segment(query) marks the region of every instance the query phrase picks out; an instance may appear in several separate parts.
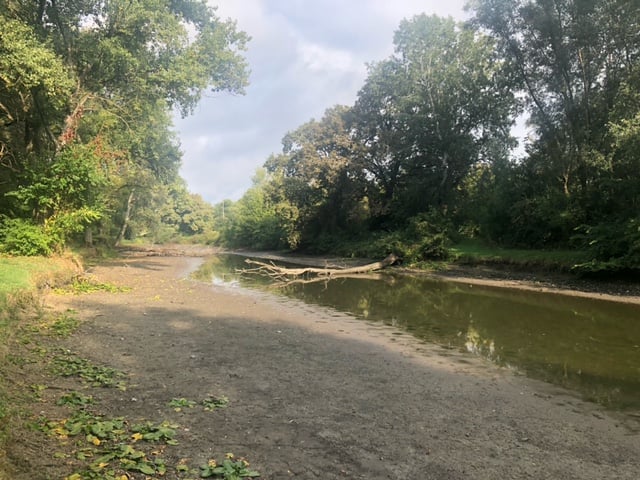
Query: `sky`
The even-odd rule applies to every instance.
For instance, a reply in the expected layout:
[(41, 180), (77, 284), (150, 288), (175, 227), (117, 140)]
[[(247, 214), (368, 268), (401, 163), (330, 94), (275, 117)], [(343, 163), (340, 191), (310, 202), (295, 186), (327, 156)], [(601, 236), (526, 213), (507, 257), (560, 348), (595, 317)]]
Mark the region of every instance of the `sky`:
[(238, 29), (247, 33), (252, 39), (245, 54), (251, 72), (245, 96), (226, 93), (207, 94), (201, 101), (194, 114), (184, 119), (176, 117), (174, 121), (183, 154), (181, 175), (187, 182), (189, 190), (214, 204), (226, 199), (238, 200), (251, 185), (251, 180), (258, 167), (262, 166), (271, 153), (281, 153), (281, 140), (284, 135), (312, 119), (320, 119), (326, 109), (338, 104), (353, 105), (366, 77), (368, 63), (382, 60), (393, 54), (393, 35), (402, 20), (421, 13), (434, 14), (462, 19), (466, 17), (463, 10), (464, 0), (210, 0), (220, 18), (236, 20)]

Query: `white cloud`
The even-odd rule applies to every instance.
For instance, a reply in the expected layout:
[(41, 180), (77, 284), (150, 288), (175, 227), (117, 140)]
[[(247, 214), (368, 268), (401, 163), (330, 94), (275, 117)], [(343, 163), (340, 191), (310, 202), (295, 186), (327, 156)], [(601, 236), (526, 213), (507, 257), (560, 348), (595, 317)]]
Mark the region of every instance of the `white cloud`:
[(463, 0), (440, 1), (436, 0), (220, 0), (209, 2), (218, 5), (218, 15), (223, 19), (231, 18), (237, 21), (238, 27), (252, 37), (246, 57), (251, 67), (250, 85), (245, 96), (217, 95), (204, 98), (193, 116), (186, 119), (175, 119), (184, 155), (181, 173), (192, 191), (215, 203), (227, 198), (238, 199), (249, 186), (255, 169), (264, 163), (268, 156), (279, 151), (281, 138), (289, 131), (314, 118), (320, 118), (326, 109), (336, 104), (352, 105), (366, 76), (366, 63), (383, 59), (393, 52), (393, 34), (401, 20), (423, 12), (462, 17)]

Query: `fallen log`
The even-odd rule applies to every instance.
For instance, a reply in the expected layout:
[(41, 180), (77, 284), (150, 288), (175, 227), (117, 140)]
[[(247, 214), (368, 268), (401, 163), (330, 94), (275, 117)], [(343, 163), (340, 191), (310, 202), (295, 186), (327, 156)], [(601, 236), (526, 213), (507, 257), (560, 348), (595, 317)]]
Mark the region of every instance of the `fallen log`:
[(384, 260), (364, 265), (347, 268), (326, 268), (308, 267), (290, 268), (278, 266), (273, 263), (266, 263), (246, 258), (245, 263), (257, 266), (255, 269), (243, 270), (242, 273), (265, 273), (271, 276), (282, 277), (295, 277), (305, 275), (313, 275), (321, 277), (333, 277), (362, 274), (368, 273), (383, 269), (396, 263), (400, 258), (394, 254), (390, 254)]

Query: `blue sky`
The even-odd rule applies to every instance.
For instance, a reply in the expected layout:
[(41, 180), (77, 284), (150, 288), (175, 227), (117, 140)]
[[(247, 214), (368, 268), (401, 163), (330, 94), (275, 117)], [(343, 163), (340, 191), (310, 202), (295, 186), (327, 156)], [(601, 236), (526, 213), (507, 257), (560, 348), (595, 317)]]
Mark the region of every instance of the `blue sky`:
[(337, 104), (352, 105), (366, 76), (366, 64), (384, 59), (393, 52), (393, 34), (402, 19), (423, 13), (464, 18), (464, 0), (219, 0), (210, 2), (218, 7), (218, 15), (224, 19), (230, 18), (237, 21), (238, 28), (252, 37), (246, 56), (251, 69), (250, 84), (244, 96), (219, 93), (206, 96), (196, 109), (195, 114), (185, 119), (174, 119), (183, 154), (181, 175), (187, 182), (190, 190), (213, 204), (226, 199), (238, 200), (250, 186), (253, 173), (270, 155), (281, 150), (281, 139), (287, 133), (313, 118), (319, 119), (326, 109)]

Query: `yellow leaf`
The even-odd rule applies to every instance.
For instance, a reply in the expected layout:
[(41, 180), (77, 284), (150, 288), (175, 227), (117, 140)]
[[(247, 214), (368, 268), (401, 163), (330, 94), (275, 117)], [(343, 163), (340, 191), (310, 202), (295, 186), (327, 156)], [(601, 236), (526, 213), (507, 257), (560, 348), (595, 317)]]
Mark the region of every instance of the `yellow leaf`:
[(82, 478), (80, 474), (76, 473), (69, 476), (67, 478), (66, 476), (64, 480), (82, 480)]
[(132, 439), (135, 443), (136, 442), (140, 440), (143, 439), (143, 435), (140, 433), (135, 433), (132, 435)]

